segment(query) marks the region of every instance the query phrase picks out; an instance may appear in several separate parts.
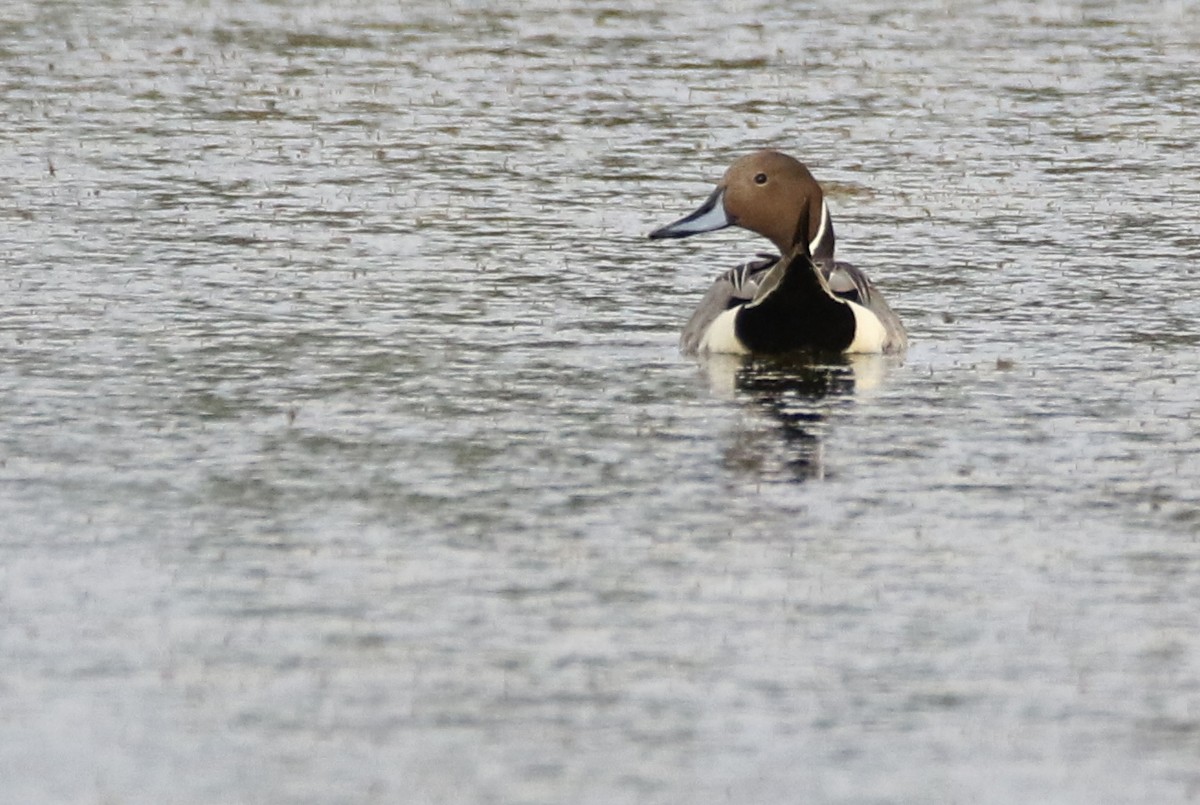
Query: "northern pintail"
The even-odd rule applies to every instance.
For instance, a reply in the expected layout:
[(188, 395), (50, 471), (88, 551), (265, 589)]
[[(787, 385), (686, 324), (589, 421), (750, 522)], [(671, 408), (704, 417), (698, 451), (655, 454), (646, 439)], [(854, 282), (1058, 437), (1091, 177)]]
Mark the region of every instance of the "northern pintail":
[(649, 233), (651, 239), (682, 238), (735, 225), (769, 238), (781, 255), (763, 254), (718, 276), (682, 331), (681, 348), (687, 353), (775, 354), (803, 350), (855, 353), (898, 352), (907, 348), (904, 326), (865, 274), (850, 264), (834, 260), (835, 233), (821, 187), (802, 163), (778, 151), (764, 150), (740, 158), (732, 164), (708, 199), (694, 213)]

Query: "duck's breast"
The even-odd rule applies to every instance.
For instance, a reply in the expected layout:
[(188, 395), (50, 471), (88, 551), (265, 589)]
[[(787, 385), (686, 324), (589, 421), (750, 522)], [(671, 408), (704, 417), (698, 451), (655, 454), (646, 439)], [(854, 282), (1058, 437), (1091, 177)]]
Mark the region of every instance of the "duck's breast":
[(705, 353), (736, 354), (748, 354), (749, 350), (736, 334), (736, 320), (743, 306), (739, 305), (722, 312), (716, 316), (705, 330), (698, 350)]
[(888, 339), (888, 331), (877, 315), (871, 310), (855, 302), (846, 301), (854, 315), (855, 321), (854, 337), (851, 343), (843, 352), (848, 353), (876, 353), (883, 352)]

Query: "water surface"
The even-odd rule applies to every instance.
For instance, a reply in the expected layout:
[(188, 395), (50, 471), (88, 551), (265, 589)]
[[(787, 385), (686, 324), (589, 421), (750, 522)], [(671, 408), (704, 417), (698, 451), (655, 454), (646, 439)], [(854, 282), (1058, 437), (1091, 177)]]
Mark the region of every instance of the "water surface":
[[(0, 28), (5, 124), (0, 131), (0, 418), (0, 771), (6, 802), (65, 802), (1167, 802), (1200, 795), (1200, 425), (1196, 374), (1200, 303), (1196, 110), (1200, 16), (1186, 3), (739, 3), (728, 9), (662, 3), (361, 3), (346, 11), (295, 2), (64, 3), (11, 8)], [(713, 276), (764, 245), (742, 231), (654, 244), (644, 234), (698, 205), (733, 157), (768, 145), (804, 158), (829, 191), (842, 257), (868, 269), (911, 330), (909, 354), (828, 365), (694, 360), (677, 354), (677, 331)]]

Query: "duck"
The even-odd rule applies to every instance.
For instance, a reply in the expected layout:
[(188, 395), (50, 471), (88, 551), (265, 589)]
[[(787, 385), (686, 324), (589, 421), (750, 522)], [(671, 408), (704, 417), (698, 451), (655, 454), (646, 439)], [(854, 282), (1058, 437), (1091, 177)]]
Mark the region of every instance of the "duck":
[(835, 234), (823, 190), (803, 162), (771, 148), (742, 156), (732, 164), (704, 203), (692, 213), (649, 233), (651, 239), (683, 238), (736, 226), (766, 237), (779, 253), (764, 253), (718, 276), (683, 329), (679, 345), (685, 354), (708, 353), (755, 355), (774, 355), (805, 351), (829, 353), (901, 353), (907, 348), (907, 334), (900, 320), (865, 273), (853, 265), (834, 260)]

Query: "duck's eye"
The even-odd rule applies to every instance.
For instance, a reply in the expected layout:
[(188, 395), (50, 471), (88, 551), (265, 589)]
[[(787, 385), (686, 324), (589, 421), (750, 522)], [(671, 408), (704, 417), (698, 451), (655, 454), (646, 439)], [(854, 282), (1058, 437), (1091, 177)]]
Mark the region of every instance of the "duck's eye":
[(759, 185), (764, 185), (768, 180), (768, 176), (764, 173), (758, 173), (754, 178), (754, 182)]

